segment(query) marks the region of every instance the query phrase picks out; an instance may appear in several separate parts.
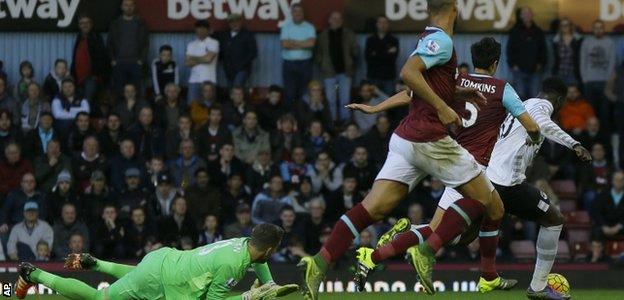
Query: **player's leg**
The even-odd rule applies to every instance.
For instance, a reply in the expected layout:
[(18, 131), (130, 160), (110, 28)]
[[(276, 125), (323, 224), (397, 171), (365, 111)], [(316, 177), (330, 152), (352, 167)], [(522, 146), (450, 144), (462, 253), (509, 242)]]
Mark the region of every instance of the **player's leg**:
[(94, 258), (93, 256), (87, 253), (83, 253), (81, 254), (71, 254), (66, 257), (65, 264), (65, 268), (72, 270), (78, 270), (83, 269), (96, 271), (102, 273), (109, 275), (118, 279), (122, 277), (132, 271), (136, 266), (120, 264), (106, 261), (99, 259)]
[(20, 264), (19, 276), (15, 292), (17, 297), (21, 299), (25, 298), (28, 290), (32, 285), (40, 283), (46, 286), (71, 300), (95, 299), (94, 300), (104, 299), (105, 290), (101, 290), (99, 291), (80, 281), (75, 279), (61, 277), (41, 270), (28, 263)]

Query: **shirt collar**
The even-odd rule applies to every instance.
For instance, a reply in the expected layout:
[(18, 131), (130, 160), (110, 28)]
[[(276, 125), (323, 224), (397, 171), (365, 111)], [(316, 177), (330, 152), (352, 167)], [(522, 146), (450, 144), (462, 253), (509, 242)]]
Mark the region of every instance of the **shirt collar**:
[(475, 77), (490, 78), (492, 78), (492, 76), (485, 74), (471, 73), (468, 75)]
[(425, 31), (442, 31), (443, 33), (443, 29), (435, 26), (426, 26)]

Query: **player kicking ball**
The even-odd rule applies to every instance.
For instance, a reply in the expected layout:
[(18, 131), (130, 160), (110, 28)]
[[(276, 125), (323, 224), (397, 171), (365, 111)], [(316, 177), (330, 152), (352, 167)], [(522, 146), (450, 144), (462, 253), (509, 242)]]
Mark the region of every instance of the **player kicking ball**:
[[(187, 251), (181, 251), (170, 248), (162, 248), (147, 254), (137, 266), (123, 265), (96, 259), (88, 254), (70, 255), (66, 261), (66, 267), (73, 269), (87, 269), (107, 274), (118, 279), (108, 287), (101, 290), (97, 290), (78, 280), (60, 277), (37, 268), (29, 263), (21, 263), (15, 293), (19, 299), (25, 298), (29, 288), (39, 283), (49, 287), (67, 298), (79, 300), (85, 299), (102, 300), (143, 299), (147, 300), (166, 299), (189, 299), (266, 300), (273, 299), (298, 291), (298, 286), (293, 284), (282, 286), (275, 284), (269, 269), (266, 263), (281, 242), (283, 231), (280, 227), (267, 223), (255, 226), (250, 238), (238, 238), (222, 241)], [(257, 277), (262, 284), (242, 294), (228, 297), (231, 290), (245, 275), (249, 267), (253, 267)]]

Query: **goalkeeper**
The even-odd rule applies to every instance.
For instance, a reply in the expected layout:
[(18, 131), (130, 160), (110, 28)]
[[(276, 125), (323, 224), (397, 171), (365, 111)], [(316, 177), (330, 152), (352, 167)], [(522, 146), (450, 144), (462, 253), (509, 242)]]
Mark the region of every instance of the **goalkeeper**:
[[(60, 277), (37, 268), (28, 263), (20, 264), (19, 276), (15, 291), (17, 297), (22, 300), (31, 286), (40, 283), (71, 299), (117, 300), (126, 299), (174, 299), (178, 300), (191, 299), (264, 300), (283, 296), (298, 290), (296, 285), (281, 286), (274, 283), (266, 262), (276, 250), (282, 239), (283, 231), (280, 227), (267, 223), (258, 225), (253, 229), (251, 238), (236, 238), (219, 242), (187, 251), (181, 251), (170, 248), (162, 248), (147, 254), (137, 266), (123, 265), (96, 259), (88, 254), (73, 254), (66, 259), (66, 266), (70, 269), (89, 269), (107, 274), (118, 279), (107, 288), (101, 290), (97, 290), (78, 280)], [(245, 274), (250, 265), (254, 269), (257, 277), (262, 285), (239, 295), (227, 297), (231, 290)]]

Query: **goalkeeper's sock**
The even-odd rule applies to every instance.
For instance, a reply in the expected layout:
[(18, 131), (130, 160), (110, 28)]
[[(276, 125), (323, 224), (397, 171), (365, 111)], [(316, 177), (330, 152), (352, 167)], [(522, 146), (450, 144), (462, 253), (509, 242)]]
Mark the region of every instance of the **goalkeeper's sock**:
[(451, 204), (444, 214), (440, 223), (440, 224), (433, 233), (427, 240), (426, 243), (431, 249), (433, 253), (437, 253), (443, 246), (450, 242), (466, 230), (472, 222), (485, 214), (485, 206), (476, 200), (466, 198), (462, 198)]
[(491, 219), (485, 215), (479, 232), (479, 241), (481, 257), (481, 277), (490, 282), (500, 276), (497, 273), (495, 264), (497, 248), (499, 237), (499, 229), (502, 219), (494, 220)]
[(400, 254), (405, 253), (407, 249), (421, 243), (431, 235), (432, 231), (428, 224), (417, 228), (412, 227), (412, 230), (399, 234), (389, 243), (381, 247), (374, 250), (371, 256), (372, 261), (376, 264)]
[(112, 276), (118, 279), (124, 276), (128, 273), (134, 270), (135, 266), (126, 265), (114, 263), (98, 259), (96, 264), (93, 270), (99, 272)]
[(536, 245), (537, 257), (532, 280), (530, 284), (531, 289), (535, 291), (541, 291), (546, 287), (548, 275), (550, 272), (554, 263), (558, 248), (559, 237), (562, 230), (563, 225), (556, 225), (558, 226), (546, 227), (541, 226), (539, 232)]
[(40, 269), (35, 269), (30, 275), (30, 280), (44, 285), (64, 296), (72, 300), (91, 299), (98, 299), (102, 298), (100, 294), (97, 290), (78, 280), (65, 278), (46, 272)]
[(351, 245), (353, 240), (359, 237), (360, 232), (373, 223), (375, 222), (368, 212), (361, 203), (354, 207), (341, 217), (335, 225), (328, 239), (319, 253), (315, 257), (321, 256), (327, 264), (337, 261), (348, 249)]

